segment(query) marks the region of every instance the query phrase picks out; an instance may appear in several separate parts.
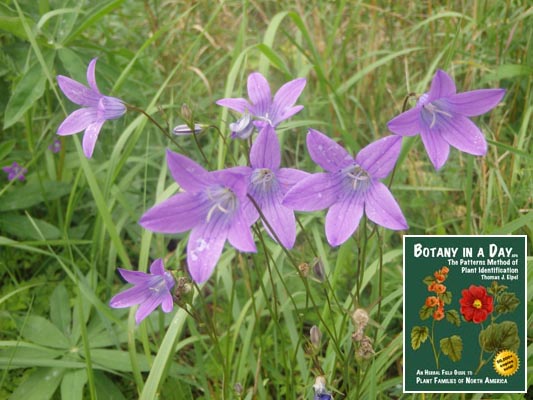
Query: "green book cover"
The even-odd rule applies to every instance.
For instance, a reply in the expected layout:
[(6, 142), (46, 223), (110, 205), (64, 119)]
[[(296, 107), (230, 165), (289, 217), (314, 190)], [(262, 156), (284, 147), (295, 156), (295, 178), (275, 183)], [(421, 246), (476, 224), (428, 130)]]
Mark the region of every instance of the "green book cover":
[(455, 392), (504, 392), (509, 393), (526, 392), (527, 363), (526, 348), (527, 344), (526, 327), (527, 319), (526, 236), (423, 236), (405, 235), (404, 240), (404, 346), (403, 385), (405, 393), (424, 392), (444, 393)]

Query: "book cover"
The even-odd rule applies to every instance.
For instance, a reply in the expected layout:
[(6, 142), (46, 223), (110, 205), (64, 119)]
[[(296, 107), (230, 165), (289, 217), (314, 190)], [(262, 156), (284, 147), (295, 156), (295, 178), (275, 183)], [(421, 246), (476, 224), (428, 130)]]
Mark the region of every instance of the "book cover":
[(404, 346), (403, 385), (405, 393), (426, 392), (440, 393), (459, 392), (502, 392), (511, 393), (526, 392), (527, 363), (526, 348), (527, 344), (526, 327), (527, 319), (526, 236), (422, 236), (406, 235), (404, 239)]

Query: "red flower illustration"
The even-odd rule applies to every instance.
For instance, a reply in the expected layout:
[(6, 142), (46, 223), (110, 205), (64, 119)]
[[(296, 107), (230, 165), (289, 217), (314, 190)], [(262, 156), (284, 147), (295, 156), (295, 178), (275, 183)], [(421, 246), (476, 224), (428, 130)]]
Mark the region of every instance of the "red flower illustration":
[(471, 321), (478, 324), (484, 322), (488, 316), (493, 310), (493, 297), (487, 294), (485, 287), (472, 285), (467, 289), (462, 290), (462, 297), (459, 301), (461, 306), (460, 310), (466, 321)]

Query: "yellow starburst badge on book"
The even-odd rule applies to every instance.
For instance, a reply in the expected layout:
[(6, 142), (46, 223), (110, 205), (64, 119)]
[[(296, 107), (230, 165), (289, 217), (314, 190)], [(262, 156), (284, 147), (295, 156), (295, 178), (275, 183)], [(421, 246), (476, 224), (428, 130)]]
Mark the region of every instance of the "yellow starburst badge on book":
[(494, 357), (493, 364), (495, 370), (499, 375), (507, 377), (512, 375), (518, 370), (520, 363), (519, 359), (517, 355), (514, 351), (508, 350), (502, 350)]

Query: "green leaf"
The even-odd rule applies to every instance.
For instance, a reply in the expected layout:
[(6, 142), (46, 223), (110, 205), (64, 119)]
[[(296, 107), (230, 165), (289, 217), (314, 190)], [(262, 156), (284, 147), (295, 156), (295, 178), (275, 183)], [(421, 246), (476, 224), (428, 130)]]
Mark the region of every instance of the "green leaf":
[[(14, 16), (12, 17), (10, 16), (0, 15), (0, 30), (10, 33), (15, 36), (21, 39), (25, 40), (29, 39), (20, 20), (19, 17)], [(35, 25), (34, 21), (29, 18), (25, 17), (26, 24), (29, 26), (32, 31), (35, 31)]]
[(423, 279), (423, 283), (428, 286), (432, 284), (433, 283), (435, 283), (435, 278), (432, 276), (427, 276)]
[(7, 140), (5, 142), (1, 143), (0, 144), (0, 160), (2, 160), (7, 157), (6, 156), (10, 154), (14, 147), (16, 142), (15, 139)]
[(493, 281), (491, 284), (491, 285), (487, 290), (488, 293), (493, 295), (493, 296), (497, 297), (500, 293), (501, 292), (505, 291), (508, 287), (504, 285), (500, 285), (497, 281)]
[(65, 374), (61, 382), (61, 398), (64, 400), (83, 400), (83, 389), (87, 381), (87, 373), (84, 368), (79, 370), (70, 371)]
[(517, 351), (520, 345), (520, 338), (518, 334), (518, 328), (515, 322), (509, 321), (503, 321), (505, 322), (492, 324), (480, 332), (479, 338), (479, 342), (482, 349), (487, 352), (497, 352), (503, 350), (508, 350)]
[(60, 238), (61, 234), (60, 230), (53, 225), (45, 221), (37, 219), (30, 219), (26, 216), (22, 215), (17, 215), (13, 213), (4, 213), (0, 215), (0, 229), (13, 236), (23, 240), (40, 240), (42, 239), (51, 240)]
[(481, 81), (482, 83), (497, 80), (519, 78), (530, 75), (533, 75), (533, 68), (527, 65), (513, 64), (504, 64), (498, 66), (494, 72), (486, 74)]
[(193, 400), (194, 398), (192, 392), (191, 387), (188, 383), (181, 380), (177, 377), (169, 376), (165, 381), (161, 389), (161, 398), (168, 400)]
[(445, 311), (445, 316), (447, 321), (457, 326), (460, 326), (461, 320), (458, 312), (455, 310)]
[(68, 48), (60, 48), (57, 52), (60, 61), (65, 69), (68, 73), (68, 76), (80, 82), (86, 82), (86, 71), (88, 63), (81, 58), (77, 53)]
[(424, 304), (421, 308), (419, 312), (419, 316), (421, 320), (425, 320), (429, 318), (433, 315), (434, 309), (433, 311), (433, 307), (428, 307)]
[(57, 327), (48, 320), (40, 316), (34, 316), (32, 315), (26, 318), (18, 318), (18, 324), (21, 328), (21, 336), (34, 343), (49, 347), (67, 349), (70, 347), (68, 339), (65, 336)]
[[(132, 370), (131, 362), (129, 353), (125, 351), (106, 349), (91, 349), (90, 352), (91, 360), (93, 364), (98, 365), (117, 371), (131, 372)], [(139, 363), (139, 367), (141, 371), (147, 371), (151, 370), (145, 355), (139, 354), (137, 356)]]
[(95, 383), (97, 398), (100, 399), (127, 400), (118, 388), (105, 374), (100, 371), (95, 371)]
[(462, 352), (463, 346), (462, 339), (458, 335), (454, 335), (448, 338), (444, 338), (440, 340), (440, 346), (442, 353), (448, 356), (452, 361), (456, 362), (460, 360), (462, 356)]
[(32, 373), (28, 379), (21, 384), (9, 398), (11, 400), (46, 400), (51, 399), (59, 384), (63, 376), (65, 370), (61, 368), (39, 368)]
[(520, 302), (519, 298), (513, 293), (508, 292), (500, 294), (497, 299), (497, 304), (495, 308), (496, 311), (501, 314), (511, 312), (515, 310), (519, 306)]
[(70, 335), (71, 319), (71, 314), (69, 302), (69, 296), (67, 291), (64, 285), (61, 282), (54, 290), (50, 298), (50, 314), (51, 320), (66, 336)]
[(415, 326), (411, 331), (411, 345), (413, 349), (413, 350), (417, 350), (421, 345), (423, 343), (427, 340), (429, 331), (427, 327), (425, 327)]
[(449, 291), (443, 292), (440, 296), (444, 303), (445, 304), (451, 304), (452, 300), (452, 293)]
[[(22, 78), (18, 83), (10, 97), (4, 113), (4, 129), (8, 128), (20, 120), (23, 116), (36, 101), (41, 98), (44, 93), (46, 80), (46, 76), (43, 71), (42, 66), (39, 62), (35, 62), (28, 70), (24, 72)], [(53, 53), (49, 53), (46, 61), (49, 66), (53, 63)]]
[(16, 189), (9, 192), (0, 197), (0, 211), (10, 211), (29, 208), (42, 202), (56, 199), (70, 193), (71, 187), (68, 183), (48, 181), (41, 184), (35, 182)]

